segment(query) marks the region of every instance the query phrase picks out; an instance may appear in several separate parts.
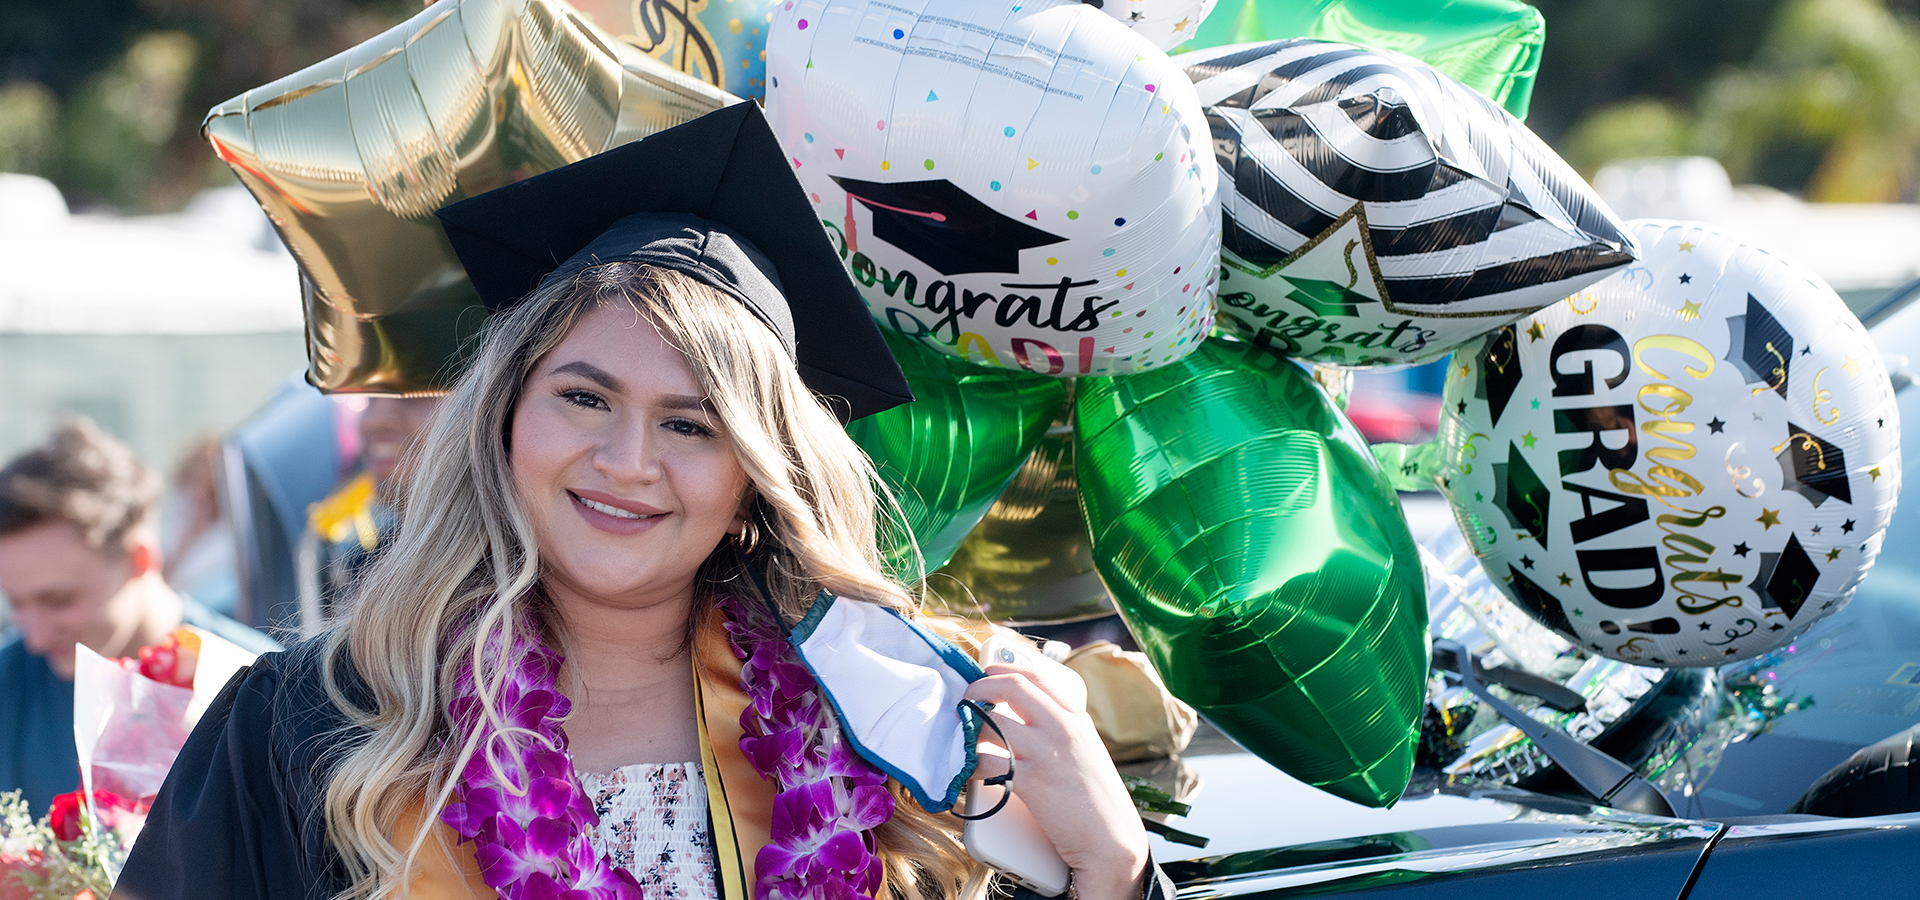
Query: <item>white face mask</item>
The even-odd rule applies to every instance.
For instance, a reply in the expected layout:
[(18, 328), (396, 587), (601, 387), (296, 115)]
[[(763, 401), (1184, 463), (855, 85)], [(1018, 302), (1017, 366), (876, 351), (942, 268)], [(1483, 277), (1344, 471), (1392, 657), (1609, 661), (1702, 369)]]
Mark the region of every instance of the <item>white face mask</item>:
[(855, 752), (902, 784), (923, 808), (936, 813), (951, 809), (975, 768), (980, 716), (961, 698), (968, 685), (985, 674), (968, 654), (892, 609), (869, 603), (842, 599), (822, 590), (805, 617), (791, 630), (789, 638), (802, 662), (821, 686)]

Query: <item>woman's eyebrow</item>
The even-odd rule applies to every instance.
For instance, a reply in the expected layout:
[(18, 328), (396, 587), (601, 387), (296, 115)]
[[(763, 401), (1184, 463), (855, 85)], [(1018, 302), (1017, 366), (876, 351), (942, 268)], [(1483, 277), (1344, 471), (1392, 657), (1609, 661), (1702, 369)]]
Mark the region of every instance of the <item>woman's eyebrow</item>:
[(705, 411), (709, 408), (704, 397), (685, 395), (667, 395), (659, 399), (658, 404), (661, 408), (682, 410)]
[(617, 393), (624, 392), (625, 386), (617, 377), (585, 361), (573, 361), (554, 368), (550, 373), (554, 375), (568, 374), (578, 376), (593, 382), (605, 389)]

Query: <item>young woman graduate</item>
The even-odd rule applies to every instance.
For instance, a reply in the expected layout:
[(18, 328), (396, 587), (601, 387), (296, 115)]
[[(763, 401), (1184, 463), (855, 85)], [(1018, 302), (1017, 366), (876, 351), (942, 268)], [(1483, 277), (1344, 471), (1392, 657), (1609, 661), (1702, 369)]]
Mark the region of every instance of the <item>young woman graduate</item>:
[(442, 405), (421, 450), (402, 535), (369, 574), (349, 615), (322, 638), (261, 660), (230, 683), (183, 750), (114, 892), (124, 900), (398, 898), (959, 898), (980, 896), (992, 874), (966, 856), (947, 806), (966, 779), (1005, 771), (966, 741), (980, 729), (960, 712), (962, 694), (993, 718), (1018, 768), (1013, 786), (1068, 864), (1080, 900), (1123, 900), (1167, 894), (1136, 813), (1084, 710), (1084, 690), (1067, 672), (1003, 664), (980, 670), (911, 622), (916, 595), (884, 574), (876, 546), (878, 480), (839, 422), (908, 401), (907, 387), (756, 106), (744, 102), (643, 140), (450, 206), (440, 216), (478, 292), (496, 312), (473, 361)]

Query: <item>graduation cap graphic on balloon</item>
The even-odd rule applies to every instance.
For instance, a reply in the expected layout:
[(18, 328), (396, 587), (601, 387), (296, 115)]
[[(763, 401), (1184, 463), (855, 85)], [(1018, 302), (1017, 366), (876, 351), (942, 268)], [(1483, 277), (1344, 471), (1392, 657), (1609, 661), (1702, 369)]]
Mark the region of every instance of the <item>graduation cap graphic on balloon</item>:
[(1747, 298), (1747, 309), (1744, 315), (1728, 317), (1726, 321), (1730, 332), (1730, 346), (1725, 359), (1735, 365), (1744, 375), (1748, 384), (1763, 383), (1784, 398), (1787, 394), (1789, 371), (1795, 348), (1794, 338), (1785, 327), (1750, 293)]
[(1479, 380), (1476, 386), (1475, 397), (1487, 401), (1491, 419), (1490, 425), (1497, 427), (1501, 417), (1523, 375), (1518, 352), (1516, 327), (1510, 325), (1488, 334), (1476, 361), (1479, 373)]
[(1784, 610), (1790, 619), (1795, 616), (1805, 601), (1812, 593), (1820, 574), (1817, 566), (1800, 544), (1796, 535), (1791, 535), (1781, 553), (1762, 553), (1761, 566), (1753, 582), (1753, 589), (1765, 608)]
[(985, 272), (1019, 273), (1019, 252), (1067, 240), (997, 211), (945, 179), (884, 184), (834, 176), (832, 180), (872, 213), (873, 236), (911, 255), (945, 275)]
[(1322, 317), (1333, 316), (1358, 317), (1358, 304), (1374, 304), (1374, 300), (1351, 290), (1351, 284), (1345, 286), (1330, 281), (1286, 276), (1282, 275), (1283, 279), (1294, 288), (1286, 297)]
[(1509, 577), (1508, 582), (1513, 597), (1538, 621), (1557, 631), (1567, 635), (1577, 635), (1561, 603), (1544, 588), (1527, 578), (1517, 569), (1509, 565)]
[(1839, 447), (1808, 432), (1799, 426), (1788, 422), (1789, 439), (1779, 450), (1776, 458), (1781, 467), (1784, 489), (1799, 493), (1804, 496), (1817, 508), (1831, 497), (1851, 504), (1851, 493), (1843, 451)]
[(1525, 461), (1517, 445), (1511, 444), (1507, 462), (1493, 464), (1496, 485), (1494, 502), (1515, 529), (1533, 538), (1544, 548), (1548, 546), (1547, 525), (1551, 492)]

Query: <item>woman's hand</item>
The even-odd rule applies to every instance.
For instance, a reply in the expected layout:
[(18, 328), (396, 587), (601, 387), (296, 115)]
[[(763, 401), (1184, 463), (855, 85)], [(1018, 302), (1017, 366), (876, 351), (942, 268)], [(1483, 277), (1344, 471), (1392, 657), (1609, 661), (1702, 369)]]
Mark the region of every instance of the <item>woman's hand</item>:
[[(965, 693), (966, 698), (995, 704), (994, 719), (1002, 728), (1017, 771), (1011, 785), (1072, 871), (1080, 900), (1130, 900), (1141, 896), (1148, 858), (1147, 837), (1135, 807), (1087, 713), (1085, 684), (1067, 667), (1048, 661), (1032, 665), (997, 663), (986, 667), (987, 676), (973, 683)], [(978, 777), (989, 777), (1005, 773), (1005, 758), (982, 753)], [(989, 728), (981, 731), (982, 742), (999, 744)]]

